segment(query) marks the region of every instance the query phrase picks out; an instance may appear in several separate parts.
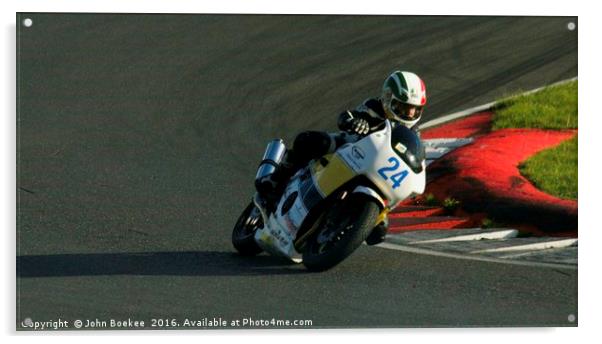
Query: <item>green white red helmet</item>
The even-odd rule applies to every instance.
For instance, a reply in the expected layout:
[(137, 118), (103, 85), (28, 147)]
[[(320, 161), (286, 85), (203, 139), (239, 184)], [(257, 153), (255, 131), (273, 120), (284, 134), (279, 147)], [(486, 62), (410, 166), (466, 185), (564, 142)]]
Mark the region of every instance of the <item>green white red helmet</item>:
[[(384, 110), (387, 117), (402, 123), (407, 127), (411, 128), (420, 120), (426, 101), (426, 88), (424, 82), (414, 73), (403, 71), (395, 71), (387, 77), (383, 85), (381, 99)], [(408, 109), (415, 107), (414, 116), (411, 116)]]

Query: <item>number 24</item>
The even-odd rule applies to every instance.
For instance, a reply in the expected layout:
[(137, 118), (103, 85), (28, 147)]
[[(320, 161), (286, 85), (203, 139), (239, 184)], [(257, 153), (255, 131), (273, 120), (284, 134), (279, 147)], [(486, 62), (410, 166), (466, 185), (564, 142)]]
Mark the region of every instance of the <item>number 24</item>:
[(396, 171), (399, 167), (400, 163), (398, 159), (394, 157), (389, 157), (388, 161), (393, 164), (392, 166), (384, 167), (378, 170), (379, 175), (385, 180), (391, 179), (393, 183), (393, 189), (395, 189), (401, 185), (401, 183), (409, 173), (407, 170), (387, 176), (387, 172), (392, 172)]

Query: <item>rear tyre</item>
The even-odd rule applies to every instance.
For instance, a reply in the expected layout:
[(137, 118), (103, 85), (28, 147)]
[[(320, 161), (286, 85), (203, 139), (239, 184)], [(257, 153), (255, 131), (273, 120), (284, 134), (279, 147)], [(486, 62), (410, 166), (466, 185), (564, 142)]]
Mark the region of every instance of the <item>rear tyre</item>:
[(259, 210), (252, 201), (242, 213), (233, 229), (232, 236), (232, 243), (235, 248), (241, 255), (248, 256), (255, 256), (263, 251), (256, 242), (254, 236), (256, 231), (263, 226), (263, 221)]
[(328, 210), (321, 223), (318, 230), (309, 238), (303, 254), (303, 263), (310, 271), (324, 271), (333, 267), (341, 262), (357, 249), (368, 236), (375, 224), (380, 212), (380, 205), (373, 199), (361, 194), (351, 194), (348, 198), (334, 205)]

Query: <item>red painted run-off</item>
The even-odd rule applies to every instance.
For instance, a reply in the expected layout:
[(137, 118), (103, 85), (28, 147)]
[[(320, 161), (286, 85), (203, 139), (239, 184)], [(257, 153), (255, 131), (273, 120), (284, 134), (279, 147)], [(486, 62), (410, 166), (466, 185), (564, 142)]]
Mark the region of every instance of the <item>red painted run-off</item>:
[(468, 228), (476, 226), (473, 220), (468, 217), (459, 217), (445, 216), (445, 212), (443, 208), (439, 207), (402, 206), (389, 215), (389, 232), (394, 233), (407, 231), (426, 230), (442, 230), (458, 228)]
[(447, 138), (463, 138), (474, 137), (478, 135), (486, 134), (490, 131), (491, 121), (493, 116), (493, 112), (481, 112), (460, 120), (434, 128), (421, 131), (421, 138), (424, 139)]
[(431, 182), (428, 186), (428, 191), (439, 193), (453, 192), (452, 188), (467, 187), (471, 189), (486, 189), (489, 194), (499, 197), (538, 203), (549, 203), (557, 206), (561, 205), (577, 210), (577, 202), (572, 200), (564, 200), (547, 194), (539, 190), (520, 174), (518, 167), (520, 163), (541, 150), (552, 147), (574, 136), (577, 131), (554, 131), (531, 129), (502, 129), (477, 138), (472, 144), (459, 148), (434, 163), (433, 168), (444, 165), (452, 168), (455, 172)]
[(394, 233), (407, 231), (426, 230), (432, 230), (436, 229), (441, 230), (472, 227), (470, 219), (466, 218), (451, 217), (443, 216), (445, 217), (405, 218), (393, 218), (388, 221), (390, 221), (389, 232)]
[(436, 216), (444, 214), (444, 209), (440, 207), (431, 207), (409, 206), (404, 206), (394, 210), (396, 211), (392, 212), (394, 213), (389, 214), (389, 218), (404, 218), (421, 217)]
[[(554, 146), (576, 135), (576, 130), (557, 131), (532, 129), (506, 129), (490, 132), (493, 112), (482, 112), (457, 121), (421, 132), (422, 139), (447, 138), (474, 138), (473, 143), (457, 149), (434, 162), (426, 171), (438, 176), (427, 184), (425, 194), (432, 193), (438, 199), (449, 197), (459, 198), (465, 204), (485, 205), (489, 204), (495, 207), (499, 204), (512, 205), (520, 212), (527, 208), (535, 214), (559, 214), (577, 217), (577, 201), (560, 199), (540, 191), (521, 175), (518, 169), (519, 164), (540, 151)], [(427, 209), (422, 210), (403, 207), (390, 215), (390, 231), (395, 232), (410, 230), (463, 228), (479, 226), (484, 214), (468, 214), (464, 217), (455, 218), (441, 217), (442, 210)], [(523, 228), (532, 226), (527, 215)], [(537, 225), (533, 231), (538, 232)]]

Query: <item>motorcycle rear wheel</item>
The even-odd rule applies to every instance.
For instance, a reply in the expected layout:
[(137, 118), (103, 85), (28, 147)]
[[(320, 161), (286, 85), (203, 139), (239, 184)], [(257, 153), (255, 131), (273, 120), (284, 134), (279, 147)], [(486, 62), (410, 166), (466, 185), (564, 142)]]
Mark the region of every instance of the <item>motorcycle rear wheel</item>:
[(309, 238), (303, 253), (303, 263), (309, 271), (325, 271), (339, 264), (356, 250), (368, 236), (376, 223), (380, 210), (379, 204), (372, 198), (359, 194), (352, 194), (347, 198), (329, 209), (318, 230)]
[(248, 256), (255, 256), (263, 251), (256, 242), (254, 236), (256, 231), (263, 226), (263, 221), (259, 210), (252, 201), (245, 209), (237, 221), (232, 233), (232, 243), (234, 247), (241, 255)]

